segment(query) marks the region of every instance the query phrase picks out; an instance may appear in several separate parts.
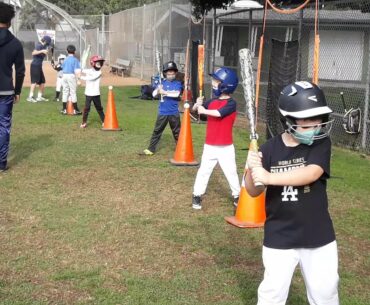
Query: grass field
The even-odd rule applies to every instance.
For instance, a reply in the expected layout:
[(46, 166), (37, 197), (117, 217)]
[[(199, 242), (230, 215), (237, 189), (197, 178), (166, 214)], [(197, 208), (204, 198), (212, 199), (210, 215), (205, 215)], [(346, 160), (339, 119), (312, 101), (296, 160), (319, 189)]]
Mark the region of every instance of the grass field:
[[(100, 124), (95, 109), (90, 113), (88, 129), (79, 129), (81, 117), (60, 116), (60, 104), (51, 102), (33, 104), (23, 101), (15, 106), (9, 159), (10, 171), (0, 175), (0, 304), (126, 304), (141, 305), (194, 304), (241, 305), (256, 304), (257, 288), (262, 278), (261, 246), (263, 229), (237, 229), (225, 223), (223, 217), (234, 214), (226, 181), (220, 169), (216, 168), (209, 184), (203, 211), (193, 211), (191, 207), (191, 194), (197, 167), (174, 167), (167, 162), (173, 155), (175, 147), (169, 128), (165, 132), (156, 155), (149, 158), (136, 154), (147, 146), (156, 116), (157, 102), (134, 100), (127, 97), (139, 94), (136, 87), (115, 88), (117, 113), (122, 132), (104, 132), (99, 130)], [(329, 183), (330, 208), (337, 234), (340, 260), (340, 285), (341, 305), (369, 305), (370, 285), (370, 158), (335, 147), (332, 158), (332, 176)], [(236, 128), (234, 134), (238, 167), (241, 174), (245, 163), (248, 136), (244, 128)], [(302, 277), (297, 269), (287, 305), (307, 305)], [(192, 124), (195, 156), (200, 159), (205, 131), (205, 125)], [(79, 105), (83, 108), (83, 96), (81, 91)], [(101, 97), (106, 97), (108, 92), (104, 89)], [(47, 95), (52, 96), (54, 91), (50, 88)]]

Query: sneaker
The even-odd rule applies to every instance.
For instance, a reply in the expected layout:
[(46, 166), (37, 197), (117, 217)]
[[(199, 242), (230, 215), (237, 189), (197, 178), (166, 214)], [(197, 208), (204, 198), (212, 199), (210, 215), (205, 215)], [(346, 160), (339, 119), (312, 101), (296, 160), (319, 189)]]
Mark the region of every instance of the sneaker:
[(234, 207), (237, 207), (238, 206), (239, 196), (237, 197), (233, 197), (233, 203)]
[(0, 173), (6, 172), (9, 168), (7, 165), (5, 168), (0, 168)]
[(87, 127), (87, 123), (82, 123), (80, 126), (80, 128), (86, 128)]
[(64, 109), (62, 111), (61, 109), (61, 114), (66, 115), (67, 115), (67, 111), (68, 110)]
[(146, 149), (140, 154), (150, 156), (154, 155), (154, 153), (148, 149)]
[(192, 201), (192, 208), (195, 209), (199, 210), (202, 209), (201, 200), (202, 202), (201, 197), (202, 196), (194, 196), (193, 194)]
[(36, 101), (39, 102), (46, 101), (44, 102), (48, 101), (49, 101), (49, 100), (43, 97), (38, 97), (37, 96)]
[(28, 102), (35, 103), (38, 101), (36, 100), (32, 97), (28, 97), (27, 100)]
[(60, 99), (58, 98), (57, 97), (55, 101), (57, 102), (60, 102)]
[(73, 113), (73, 115), (81, 115), (82, 113), (82, 112), (78, 110), (74, 110)]

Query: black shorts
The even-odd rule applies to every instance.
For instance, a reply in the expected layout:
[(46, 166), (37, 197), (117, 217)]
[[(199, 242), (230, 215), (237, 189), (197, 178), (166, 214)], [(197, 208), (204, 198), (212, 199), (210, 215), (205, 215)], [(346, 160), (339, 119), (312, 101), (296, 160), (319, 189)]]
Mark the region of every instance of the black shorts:
[(44, 84), (45, 82), (45, 77), (42, 69), (42, 65), (37, 65), (31, 64), (30, 70), (31, 78), (31, 84), (39, 84), (37, 85)]

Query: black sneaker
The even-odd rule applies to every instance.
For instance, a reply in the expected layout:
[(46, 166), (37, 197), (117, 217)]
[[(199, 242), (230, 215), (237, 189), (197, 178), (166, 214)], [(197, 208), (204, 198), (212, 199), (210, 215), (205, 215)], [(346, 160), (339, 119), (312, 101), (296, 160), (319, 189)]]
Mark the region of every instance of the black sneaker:
[(233, 197), (233, 203), (234, 207), (237, 207), (238, 206), (239, 196), (237, 197)]
[(195, 209), (199, 210), (202, 209), (201, 201), (202, 201), (200, 196), (194, 196), (193, 194), (192, 201), (192, 208)]
[(4, 167), (6, 168), (0, 168), (0, 173), (5, 172), (10, 168), (7, 166)]
[(73, 113), (73, 115), (80, 115), (83, 113), (79, 110), (74, 110)]

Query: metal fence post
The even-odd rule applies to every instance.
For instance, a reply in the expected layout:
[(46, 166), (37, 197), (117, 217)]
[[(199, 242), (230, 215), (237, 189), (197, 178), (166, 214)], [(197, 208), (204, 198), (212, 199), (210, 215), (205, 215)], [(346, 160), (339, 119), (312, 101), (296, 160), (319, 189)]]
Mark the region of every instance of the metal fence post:
[(361, 146), (363, 150), (366, 150), (367, 127), (367, 126), (369, 111), (369, 104), (370, 84), (370, 40), (369, 38), (368, 57), (367, 73), (366, 84), (366, 89), (365, 98), (364, 111), (363, 122), (362, 135)]
[[(171, 60), (171, 53), (172, 35), (172, 0), (170, 0), (169, 3), (169, 30), (168, 47), (168, 60)], [(162, 55), (162, 62), (164, 62), (163, 53)]]
[(143, 17), (142, 22), (142, 38), (141, 55), (141, 80), (143, 79), (143, 75), (144, 71), (143, 72), (144, 66), (144, 45), (145, 33), (144, 29), (145, 23), (145, 5), (144, 3), (142, 10), (143, 8), (143, 14), (142, 12)]

